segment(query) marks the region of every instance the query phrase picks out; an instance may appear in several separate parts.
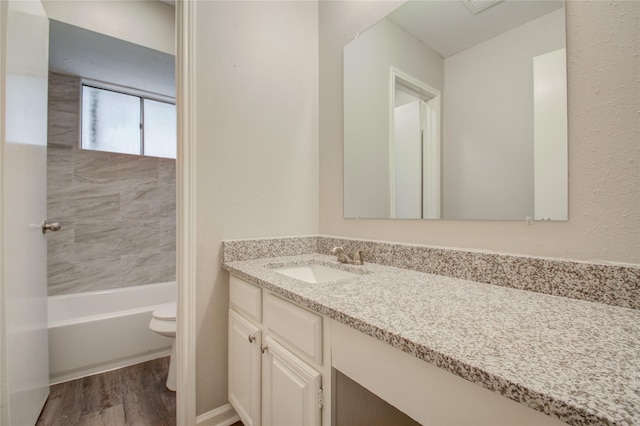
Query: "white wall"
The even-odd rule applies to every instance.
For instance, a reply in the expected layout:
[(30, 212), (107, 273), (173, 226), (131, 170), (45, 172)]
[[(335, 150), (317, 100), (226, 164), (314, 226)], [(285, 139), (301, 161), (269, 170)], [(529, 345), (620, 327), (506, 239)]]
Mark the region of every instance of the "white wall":
[(318, 47), (317, 4), (313, 2), (237, 1), (195, 2), (197, 67), (196, 71), (197, 207), (197, 292), (197, 413), (201, 414), (227, 403), (227, 346), (228, 274), (220, 268), (220, 247), (222, 239), (315, 234), (318, 230)]
[(503, 252), (577, 259), (640, 263), (640, 126), (636, 112), (640, 109), (639, 66), (638, 62), (639, 44), (637, 24), (640, 9), (640, 2), (567, 1), (568, 104), (569, 108), (569, 222), (538, 222), (529, 226), (522, 221), (484, 221), (349, 220), (343, 218), (342, 46), (397, 6), (398, 2), (320, 2), (320, 230), (322, 234), (428, 244), (442, 246), (492, 250)]
[(158, 1), (134, 0), (123, 1), (115, 0), (72, 1), (68, 0), (42, 0), (46, 13), (49, 18), (143, 46), (163, 52), (175, 55), (175, 8), (171, 5)]
[[(390, 213), (389, 143), (390, 89), (390, 67), (393, 66), (406, 73), (439, 90), (443, 88), (443, 58), (418, 40), (389, 20), (385, 19), (372, 28), (361, 34), (344, 48), (345, 71), (344, 77), (351, 92), (345, 98), (345, 110), (347, 117), (344, 137), (351, 141), (344, 155), (350, 167), (345, 170), (345, 195), (346, 205), (345, 212), (348, 217), (389, 217)], [(405, 47), (399, 50), (397, 46)]]
[(533, 122), (533, 57), (564, 47), (564, 8), (555, 11), (445, 59), (445, 92), (443, 106), (444, 133), (443, 138), (443, 216), (450, 219), (504, 219), (521, 220), (534, 215)]

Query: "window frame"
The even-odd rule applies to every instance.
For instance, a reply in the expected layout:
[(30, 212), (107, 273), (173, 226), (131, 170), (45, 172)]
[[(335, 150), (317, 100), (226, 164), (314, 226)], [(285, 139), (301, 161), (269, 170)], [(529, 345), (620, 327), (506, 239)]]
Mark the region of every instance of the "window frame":
[[(163, 157), (153, 156), (145, 154), (144, 100), (147, 100), (159, 102), (176, 106), (176, 101), (174, 97), (164, 95), (124, 86), (90, 79), (82, 78), (80, 82), (80, 103), (79, 114), (80, 118), (79, 141), (79, 149), (85, 151), (107, 152), (125, 155), (133, 155), (156, 158), (161, 158), (176, 159), (171, 157)], [(140, 153), (124, 153), (113, 151), (109, 151), (86, 148), (83, 147), (83, 133), (84, 107), (83, 103), (85, 86), (95, 89), (107, 91), (132, 96), (138, 98), (140, 107), (139, 109)], [(176, 133), (176, 157), (177, 155), (177, 131)], [(176, 111), (176, 126), (177, 124), (177, 109)]]

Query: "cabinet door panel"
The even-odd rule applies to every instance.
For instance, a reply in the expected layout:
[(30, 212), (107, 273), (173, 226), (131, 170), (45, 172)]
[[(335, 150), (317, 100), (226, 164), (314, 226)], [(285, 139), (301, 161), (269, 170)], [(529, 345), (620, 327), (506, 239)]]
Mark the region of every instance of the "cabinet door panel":
[(261, 422), (261, 348), (261, 329), (234, 311), (229, 310), (229, 321), (228, 394), (229, 400), (242, 420), (244, 426), (260, 426)]
[(322, 365), (322, 317), (297, 306), (270, 294), (266, 299), (265, 318), (265, 323), (279, 341), (285, 344), (288, 348), (292, 348), (299, 351), (317, 363)]
[(263, 423), (267, 426), (282, 426), (321, 425), (321, 408), (319, 398), (321, 386), (321, 374), (301, 360), (271, 338), (266, 338), (267, 349), (264, 360), (263, 403)]

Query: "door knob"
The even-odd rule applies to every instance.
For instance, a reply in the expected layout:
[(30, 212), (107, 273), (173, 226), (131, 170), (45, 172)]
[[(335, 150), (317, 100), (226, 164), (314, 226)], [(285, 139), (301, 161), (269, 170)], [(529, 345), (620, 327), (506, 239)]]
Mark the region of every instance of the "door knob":
[(48, 231), (57, 231), (61, 229), (61, 226), (59, 222), (48, 222), (46, 219), (42, 224), (42, 233), (44, 234)]

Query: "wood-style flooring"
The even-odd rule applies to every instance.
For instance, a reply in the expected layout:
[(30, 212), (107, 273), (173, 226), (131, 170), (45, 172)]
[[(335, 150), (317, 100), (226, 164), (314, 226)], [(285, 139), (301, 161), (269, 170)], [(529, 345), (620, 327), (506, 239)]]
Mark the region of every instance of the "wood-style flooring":
[(36, 426), (69, 426), (82, 425), (127, 426), (131, 425), (142, 426), (176, 426), (175, 393), (166, 389), (165, 384), (169, 361), (167, 357), (124, 368), (51, 386), (50, 394)]

